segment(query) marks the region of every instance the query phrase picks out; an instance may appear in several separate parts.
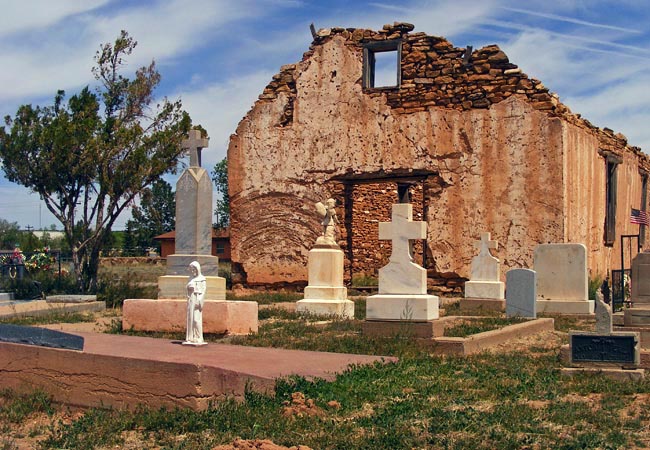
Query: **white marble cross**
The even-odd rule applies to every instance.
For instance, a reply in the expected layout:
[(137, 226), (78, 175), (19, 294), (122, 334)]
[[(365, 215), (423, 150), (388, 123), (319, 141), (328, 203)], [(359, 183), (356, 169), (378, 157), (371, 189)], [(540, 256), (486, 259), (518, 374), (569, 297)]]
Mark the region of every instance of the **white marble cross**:
[(407, 203), (392, 204), (392, 222), (379, 222), (379, 239), (392, 241), (392, 252), (388, 264), (379, 269), (379, 294), (414, 294), (419, 295), (426, 294), (427, 285), (426, 280), (426, 270), (413, 262), (409, 240), (426, 238), (426, 222), (412, 220), (412, 205)]
[(390, 261), (393, 262), (412, 261), (412, 257), (409, 242), (409, 240), (420, 239), (426, 238), (426, 223), (422, 221), (412, 221), (412, 204), (392, 204), (392, 211), (391, 222), (381, 222), (379, 225), (379, 240), (392, 240), (392, 251)]
[(479, 255), (482, 256), (492, 256), (489, 249), (493, 249), (498, 250), (498, 241), (494, 240), (490, 240), (491, 234), (488, 232), (481, 232), (481, 238), (479, 241), (475, 241), (474, 246), (480, 250)]
[(190, 167), (201, 167), (201, 149), (209, 146), (209, 138), (202, 138), (201, 131), (196, 129), (193, 129), (188, 132), (188, 138), (183, 140), (181, 144), (183, 149), (189, 149), (190, 153)]

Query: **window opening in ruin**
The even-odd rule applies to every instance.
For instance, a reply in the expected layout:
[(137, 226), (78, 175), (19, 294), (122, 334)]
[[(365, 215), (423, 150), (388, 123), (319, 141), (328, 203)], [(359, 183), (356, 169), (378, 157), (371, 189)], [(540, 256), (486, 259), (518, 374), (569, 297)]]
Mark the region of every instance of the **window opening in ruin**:
[[(641, 211), (646, 212), (647, 210), (647, 200), (648, 178), (648, 173), (642, 173), (641, 176), (642, 187), (641, 188), (641, 203), (640, 207)], [(639, 227), (639, 247), (643, 246), (645, 243), (646, 226), (642, 224)]]
[(616, 200), (617, 194), (617, 171), (618, 161), (608, 158), (606, 164), (606, 194), (605, 239), (605, 245), (609, 246), (613, 246), (616, 238), (616, 208), (617, 204)]
[(402, 44), (400, 40), (393, 40), (389, 41), (381, 41), (368, 43), (364, 46), (363, 59), (363, 88), (399, 88), (401, 83), (401, 52)]

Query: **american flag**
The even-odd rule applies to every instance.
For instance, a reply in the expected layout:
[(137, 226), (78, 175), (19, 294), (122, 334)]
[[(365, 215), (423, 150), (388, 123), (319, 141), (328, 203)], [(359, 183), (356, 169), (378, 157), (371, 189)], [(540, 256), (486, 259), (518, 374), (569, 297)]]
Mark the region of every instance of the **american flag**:
[(630, 218), (630, 222), (634, 224), (645, 225), (647, 226), (650, 225), (650, 220), (647, 213), (644, 211), (632, 208)]

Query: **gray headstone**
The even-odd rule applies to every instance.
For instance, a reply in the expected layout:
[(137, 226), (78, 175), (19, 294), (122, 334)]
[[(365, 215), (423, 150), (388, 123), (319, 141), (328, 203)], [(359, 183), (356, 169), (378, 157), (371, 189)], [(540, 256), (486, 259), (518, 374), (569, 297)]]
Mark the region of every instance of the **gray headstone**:
[(595, 311), (596, 317), (596, 324), (595, 329), (596, 333), (605, 334), (612, 333), (613, 329), (613, 325), (612, 312), (610, 306), (605, 303), (603, 295), (600, 289), (598, 289), (596, 295)]
[(536, 300), (537, 296), (536, 279), (536, 271), (528, 269), (512, 269), (506, 273), (506, 316), (511, 317), (520, 316), (518, 317), (536, 318)]
[(0, 341), (39, 346), (77, 350), (83, 350), (84, 341), (83, 337), (44, 328), (6, 324), (0, 324)]

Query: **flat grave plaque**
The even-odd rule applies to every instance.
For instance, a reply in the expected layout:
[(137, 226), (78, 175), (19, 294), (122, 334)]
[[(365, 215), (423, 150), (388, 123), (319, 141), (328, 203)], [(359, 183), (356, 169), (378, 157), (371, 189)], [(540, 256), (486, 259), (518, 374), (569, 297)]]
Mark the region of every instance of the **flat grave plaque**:
[(84, 342), (83, 337), (54, 330), (36, 327), (5, 324), (0, 324), (0, 341), (38, 346), (76, 350), (83, 350)]
[(571, 358), (573, 362), (619, 363), (622, 364), (637, 364), (636, 355), (637, 340), (635, 335), (610, 335), (580, 334), (576, 333), (571, 335)]

